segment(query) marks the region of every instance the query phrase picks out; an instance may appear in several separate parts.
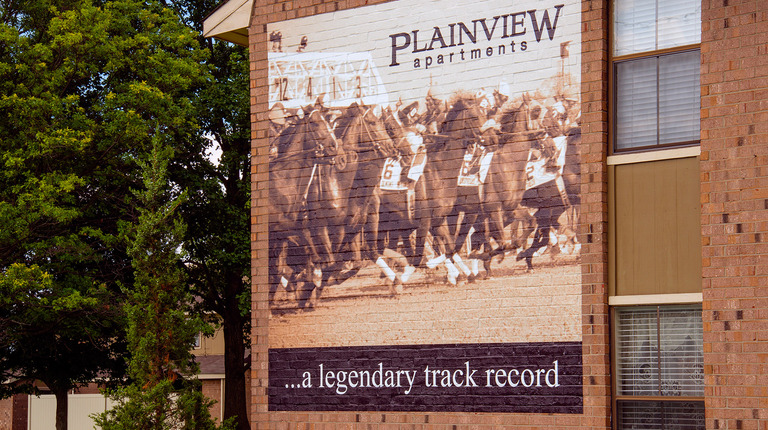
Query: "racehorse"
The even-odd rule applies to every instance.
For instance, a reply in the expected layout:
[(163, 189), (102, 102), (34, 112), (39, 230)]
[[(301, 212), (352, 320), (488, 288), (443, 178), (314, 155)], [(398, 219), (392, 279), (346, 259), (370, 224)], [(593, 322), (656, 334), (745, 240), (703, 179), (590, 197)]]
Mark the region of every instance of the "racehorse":
[[(479, 237), (483, 252), (473, 252), (470, 256), (482, 258), (487, 277), (491, 275), (491, 259), (496, 256), (504, 257), (504, 253), (510, 249), (523, 247), (523, 239), (517, 235), (518, 225), (531, 216), (520, 205), (526, 185), (526, 177), (525, 170), (531, 144), (531, 138), (527, 130), (527, 103), (523, 101), (518, 104), (510, 102), (502, 106), (493, 120), (493, 124), (489, 130), (496, 130), (497, 142), (487, 137), (479, 141), (485, 142), (485, 149), (493, 153), (486, 178), (475, 190), (474, 196), (479, 203), (478, 207), (477, 220), (474, 224), (464, 223), (459, 227), (457, 235), (457, 245), (463, 243), (470, 228), (474, 227), (476, 233)], [(513, 236), (508, 236), (506, 226), (511, 223)], [(494, 250), (489, 238), (493, 238), (498, 246)]]
[(471, 96), (458, 95), (451, 104), (440, 127), (438, 135), (427, 135), (427, 153), (429, 158), (424, 171), (425, 199), (417, 210), (418, 228), (417, 253), (423, 252), (427, 230), (433, 237), (433, 248), (439, 255), (427, 262), (427, 267), (432, 268), (443, 263), (448, 271), (448, 279), (453, 285), (462, 271), (467, 276), (472, 273), (458, 254), (465, 236), (460, 235), (458, 243), (451, 233), (449, 219), (454, 220), (458, 212), (463, 212), (466, 225), (473, 225), (480, 211), (478, 195), (459, 186), (459, 178), (465, 168), (465, 155), (470, 147), (485, 144), (485, 137), (481, 136), (480, 130), (485, 121), (485, 115)]
[[(569, 243), (577, 252), (580, 247), (575, 232), (580, 196), (580, 165), (578, 153), (578, 145), (580, 141), (580, 130), (578, 123), (569, 121), (568, 112), (561, 101), (534, 116), (540, 119), (535, 131), (536, 145), (547, 161), (547, 169), (554, 173), (553, 178), (528, 189), (523, 196), (523, 205), (534, 208), (537, 227), (532, 245), (518, 255), (517, 260), (525, 259), (529, 271), (533, 269), (532, 258), (542, 252), (547, 245), (555, 245), (557, 240), (556, 232), (562, 227)], [(569, 221), (567, 226), (561, 226), (559, 219), (567, 210)], [(559, 248), (552, 248), (559, 253)]]
[[(424, 197), (423, 184), (418, 188), (419, 177), (413, 172), (420, 167), (411, 165), (414, 154), (410, 152), (408, 140), (414, 136), (410, 135), (390, 109), (379, 114), (378, 108), (370, 108), (353, 102), (336, 121), (335, 134), (342, 142), (347, 151), (357, 154), (358, 168), (349, 198), (350, 215), (347, 221), (344, 239), (339, 249), (344, 257), (345, 266), (336, 279), (343, 280), (354, 275), (362, 267), (362, 260), (367, 259), (376, 263), (383, 275), (390, 280), (391, 292), (397, 292), (415, 271), (417, 256), (409, 236), (417, 224), (414, 213), (416, 191), (423, 201)], [(404, 269), (399, 276), (390, 265), (393, 261)], [(406, 257), (397, 252), (398, 247), (405, 249)]]
[(306, 286), (299, 297), (299, 304), (302, 308), (312, 292), (322, 286), (323, 269), (335, 266), (335, 254), (331, 237), (336, 235), (336, 231), (343, 228), (343, 221), (350, 187), (355, 175), (355, 163), (349, 159), (319, 110), (307, 108), (303, 116), (281, 132), (276, 141), (276, 156), (270, 162), (270, 216), (269, 229), (271, 298), (280, 284), (289, 290), (293, 284)]
[[(346, 268), (340, 275), (340, 279), (344, 279), (355, 274), (360, 268), (363, 259), (367, 258), (376, 263), (393, 282), (394, 274), (382, 258), (382, 250), (379, 245), (380, 214), (381, 198), (380, 179), (387, 160), (397, 156), (398, 152), (384, 123), (373, 108), (352, 103), (336, 121), (335, 135), (342, 141), (347, 151), (356, 155), (357, 168), (348, 202), (349, 216), (345, 224), (344, 238), (338, 249), (343, 252)], [(362, 237), (363, 242), (362, 251), (359, 241)]]

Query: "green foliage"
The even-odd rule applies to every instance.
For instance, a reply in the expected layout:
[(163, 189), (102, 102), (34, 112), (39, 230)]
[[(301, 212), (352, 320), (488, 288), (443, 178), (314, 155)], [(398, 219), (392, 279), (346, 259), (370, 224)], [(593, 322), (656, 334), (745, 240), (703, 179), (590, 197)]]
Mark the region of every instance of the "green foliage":
[(0, 273), (0, 382), (0, 396), (4, 397), (15, 392), (36, 392), (35, 380), (40, 380), (53, 389), (67, 389), (102, 379), (106, 370), (116, 371), (121, 368), (121, 358), (117, 355), (123, 351), (121, 343), (114, 341), (120, 329), (120, 313), (118, 307), (111, 303), (109, 292), (101, 285), (84, 290), (72, 288), (57, 288), (53, 276), (34, 265), (28, 267), (21, 264), (13, 264)]
[(119, 403), (115, 408), (101, 415), (97, 421), (105, 429), (210, 429), (217, 428), (208, 411), (211, 402), (203, 398), (195, 381), (187, 379), (197, 371), (190, 351), (197, 333), (210, 326), (201, 318), (189, 314), (192, 298), (187, 289), (185, 272), (183, 268), (181, 246), (185, 227), (178, 217), (178, 207), (186, 199), (186, 192), (177, 193), (168, 181), (167, 166), (173, 152), (160, 144), (162, 135), (154, 136), (151, 156), (146, 160), (139, 160), (143, 175), (143, 190), (133, 192), (137, 198), (138, 223), (124, 225), (124, 232), (136, 277), (134, 288), (126, 292), (129, 299), (125, 305), (128, 324), (128, 344), (131, 351), (128, 372), (131, 384), (110, 393)]
[[(167, 379), (153, 386), (143, 389), (135, 384), (120, 390), (120, 395), (129, 400), (120, 404), (116, 408), (101, 416), (96, 417), (96, 423), (104, 430), (158, 430), (162, 429), (175, 430), (197, 430), (228, 429), (232, 425), (228, 422), (218, 427), (211, 418), (209, 408), (213, 402), (205, 398), (200, 391), (200, 381), (184, 381), (182, 388)], [(173, 399), (173, 401), (164, 401), (160, 399)], [(182, 394), (177, 393), (182, 390)]]
[[(198, 33), (184, 25), (174, 11), (155, 1), (123, 0), (8, 0), (0, 8), (0, 252), (0, 269), (5, 285), (26, 285), (25, 293), (15, 290), (0, 302), (3, 332), (0, 338), (0, 377), (21, 381), (14, 385), (4, 385), (1, 395), (34, 388), (24, 381), (39, 379), (62, 392), (102, 376), (112, 381), (122, 381), (126, 338), (121, 304), (134, 283), (134, 272), (128, 250), (120, 237), (120, 223), (133, 222), (138, 216), (130, 190), (142, 188), (138, 157), (150, 151), (155, 130), (161, 129), (164, 141), (176, 150), (177, 159), (200, 152), (200, 132), (193, 101), (198, 90), (211, 79), (205, 64), (208, 52), (199, 45)], [(182, 171), (184, 162), (176, 162), (171, 170)]]
[[(184, 246), (187, 253), (186, 265), (193, 294), (197, 297), (200, 310), (217, 315), (223, 327), (225, 346), (225, 371), (224, 416), (229, 417), (237, 416), (237, 429), (248, 429), (246, 386), (247, 359), (246, 352), (249, 344), (251, 295), (250, 274), (250, 107), (248, 52), (246, 48), (225, 42), (200, 37), (199, 42), (210, 54), (205, 64), (211, 78), (197, 92), (193, 104), (204, 138), (197, 142), (208, 152), (218, 151), (221, 155), (219, 164), (195, 154), (180, 154), (187, 168), (175, 172), (174, 180), (189, 190), (194, 190), (181, 208), (188, 227)], [(187, 25), (199, 31), (205, 18), (218, 4), (218, 0), (175, 0), (168, 3), (174, 7)]]
[[(0, 247), (0, 272), (8, 279), (26, 279), (28, 293), (0, 302), (4, 318), (10, 315), (30, 332), (50, 333), (45, 346), (70, 353), (61, 366), (47, 365), (45, 378), (66, 390), (96, 374), (120, 381), (127, 334), (121, 332), (125, 318), (143, 311), (116, 305), (157, 282), (137, 264), (150, 268), (171, 257), (185, 261), (161, 273), (169, 284), (186, 278), (203, 310), (220, 315), (227, 337), (227, 363), (227, 375), (225, 416), (239, 415), (239, 428), (246, 428), (243, 355), (250, 323), (249, 246), (250, 143), (247, 49), (202, 38), (197, 27), (217, 4), (216, 0), (141, 1), (137, 0), (7, 0), (0, 9)], [(181, 213), (189, 229), (183, 231), (170, 222), (166, 236), (151, 237), (137, 228), (130, 237), (135, 249), (127, 249), (120, 226), (168, 223), (157, 209), (155, 221), (145, 219), (142, 224), (132, 189), (150, 190), (142, 181), (139, 159), (151, 151), (156, 133), (174, 153), (166, 168), (169, 181), (191, 192), (181, 206), (162, 206), (170, 213)], [(0, 356), (0, 375), (36, 379), (55, 352), (36, 347), (42, 340), (20, 334), (13, 340), (14, 355)], [(182, 236), (185, 245), (138, 259), (135, 250), (174, 243)], [(222, 163), (212, 163), (203, 155), (214, 146), (222, 148)], [(156, 338), (134, 345), (147, 348), (169, 340), (159, 329)], [(167, 357), (181, 373), (186, 358)], [(3, 346), (10, 349), (10, 332), (0, 334)], [(107, 333), (97, 347), (91, 345), (96, 333)], [(62, 310), (57, 314), (46, 311), (48, 305)], [(13, 386), (13, 390), (32, 389), (24, 384)], [(55, 327), (42, 317), (55, 319)], [(100, 324), (89, 328), (91, 318)], [(185, 255), (171, 255), (183, 248)], [(22, 277), (21, 269), (33, 271)]]

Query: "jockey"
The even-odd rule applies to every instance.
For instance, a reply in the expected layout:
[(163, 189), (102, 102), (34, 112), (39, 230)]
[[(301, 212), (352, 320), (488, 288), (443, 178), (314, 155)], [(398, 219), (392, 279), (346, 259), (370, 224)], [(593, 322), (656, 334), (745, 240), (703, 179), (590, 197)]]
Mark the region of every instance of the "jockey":
[(273, 105), (268, 114), (269, 124), (269, 133), (270, 145), (269, 156), (270, 160), (276, 158), (279, 154), (278, 136), (287, 128), (287, 123), (286, 119), (288, 115), (285, 111), (284, 106), (278, 102)]
[(529, 103), (529, 118), (528, 129), (536, 143), (532, 146), (532, 150), (538, 149), (540, 156), (547, 160), (546, 167), (550, 171), (561, 173), (564, 165), (566, 139), (564, 127), (567, 116), (567, 112), (562, 102), (556, 102), (551, 107), (547, 108), (537, 101), (534, 100)]
[(409, 189), (413, 187), (423, 173), (426, 162), (426, 149), (422, 135), (426, 131), (426, 127), (420, 123), (415, 126), (410, 128), (406, 131), (399, 149), (403, 161), (406, 166), (405, 176), (408, 180)]

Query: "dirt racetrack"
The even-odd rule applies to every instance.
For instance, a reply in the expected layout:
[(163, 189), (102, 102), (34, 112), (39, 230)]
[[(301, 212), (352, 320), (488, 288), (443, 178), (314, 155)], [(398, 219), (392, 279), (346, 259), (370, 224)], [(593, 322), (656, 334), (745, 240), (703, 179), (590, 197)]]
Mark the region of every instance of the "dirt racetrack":
[(272, 312), (269, 323), (270, 348), (470, 343), (581, 341), (581, 268), (578, 255), (546, 254), (534, 259), (534, 272), (528, 273), (524, 262), (508, 256), (501, 262), (493, 261), (493, 278), (471, 281), (461, 280), (455, 286), (446, 281), (446, 270), (442, 265), (435, 269), (419, 268), (400, 292), (394, 292), (375, 264), (371, 263), (353, 277), (339, 284), (325, 286), (316, 298), (317, 291), (305, 308), (301, 309), (293, 294), (280, 287), (271, 302)]

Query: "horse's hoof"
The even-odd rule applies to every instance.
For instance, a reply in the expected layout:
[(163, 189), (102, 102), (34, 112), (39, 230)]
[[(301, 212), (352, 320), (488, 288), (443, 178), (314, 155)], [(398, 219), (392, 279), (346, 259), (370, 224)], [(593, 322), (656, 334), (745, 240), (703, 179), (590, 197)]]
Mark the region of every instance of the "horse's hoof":
[(323, 277), (323, 273), (321, 269), (317, 268), (313, 270), (312, 279), (313, 284), (318, 288), (322, 287)]
[(390, 294), (395, 295), (403, 293), (403, 285), (400, 281), (399, 279), (396, 279), (394, 283), (390, 286)]
[(400, 276), (400, 280), (404, 285), (408, 281), (415, 271), (417, 269), (413, 266), (410, 265), (406, 266), (403, 272)]

